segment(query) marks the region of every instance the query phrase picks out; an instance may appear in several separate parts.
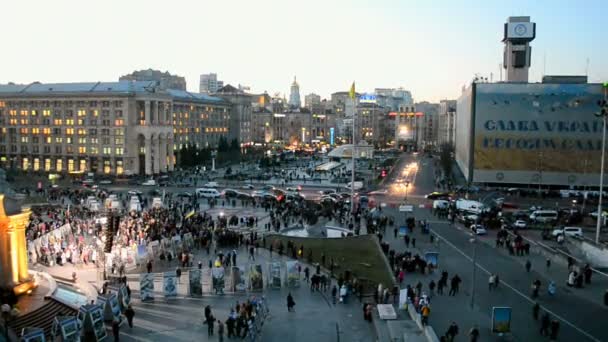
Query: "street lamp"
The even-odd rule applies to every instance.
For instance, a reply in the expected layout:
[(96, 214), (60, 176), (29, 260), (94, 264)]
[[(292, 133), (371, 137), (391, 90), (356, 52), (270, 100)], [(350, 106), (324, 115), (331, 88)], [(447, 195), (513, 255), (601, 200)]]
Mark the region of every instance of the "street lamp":
[(604, 166), (605, 155), (606, 133), (606, 122), (608, 114), (608, 82), (603, 83), (604, 95), (604, 99), (597, 102), (600, 107), (600, 111), (596, 112), (595, 115), (597, 117), (601, 117), (603, 121), (602, 140), (602, 149), (600, 171), (600, 184), (597, 217), (596, 230), (596, 237), (595, 242), (599, 244), (599, 241), (602, 216), (603, 212), (602, 208), (603, 190)]
[(475, 230), (473, 230), (473, 236), (470, 240), (474, 247), (473, 252), (473, 258), (472, 260), (473, 266), (471, 291), (471, 295), (470, 306), (472, 310), (474, 306), (475, 291), (476, 289), (475, 282), (476, 284), (476, 267), (477, 245), (477, 234)]

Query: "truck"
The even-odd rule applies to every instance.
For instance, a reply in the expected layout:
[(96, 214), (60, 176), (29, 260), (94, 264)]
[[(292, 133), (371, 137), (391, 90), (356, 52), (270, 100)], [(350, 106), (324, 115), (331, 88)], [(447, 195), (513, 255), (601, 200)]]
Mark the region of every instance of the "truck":
[(487, 211), (487, 207), (482, 203), (477, 201), (463, 199), (459, 199), (457, 200), (456, 201), (456, 207), (457, 211), (461, 212), (474, 214), (478, 215), (486, 211)]

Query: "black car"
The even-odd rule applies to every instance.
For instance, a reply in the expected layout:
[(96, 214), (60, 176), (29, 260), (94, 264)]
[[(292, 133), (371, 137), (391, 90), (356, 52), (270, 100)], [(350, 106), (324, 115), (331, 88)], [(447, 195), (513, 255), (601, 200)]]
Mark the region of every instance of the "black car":
[(425, 199), (426, 198), (431, 200), (444, 199), (450, 198), (450, 194), (445, 192), (432, 192), (432, 193), (425, 195)]

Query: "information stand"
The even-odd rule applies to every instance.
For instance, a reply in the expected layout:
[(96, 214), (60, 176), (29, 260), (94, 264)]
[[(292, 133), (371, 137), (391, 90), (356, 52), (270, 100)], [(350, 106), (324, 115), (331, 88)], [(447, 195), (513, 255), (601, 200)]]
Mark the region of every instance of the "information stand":
[(78, 320), (75, 316), (58, 316), (53, 320), (52, 333), (52, 340), (56, 341), (58, 337), (63, 342), (80, 342), (80, 334), (81, 330), (79, 325)]
[(109, 293), (111, 294), (99, 295), (97, 298), (97, 304), (99, 304), (103, 311), (103, 315), (104, 321), (109, 322), (113, 321), (115, 319), (121, 321), (121, 312), (119, 303), (117, 295), (114, 293)]
[(105, 327), (102, 307), (97, 304), (88, 304), (80, 307), (77, 318), (80, 326), (84, 333), (84, 341), (104, 341), (107, 336)]
[(22, 329), (20, 340), (22, 342), (46, 342), (45, 336), (44, 334), (44, 330), (40, 328), (30, 327), (26, 327)]

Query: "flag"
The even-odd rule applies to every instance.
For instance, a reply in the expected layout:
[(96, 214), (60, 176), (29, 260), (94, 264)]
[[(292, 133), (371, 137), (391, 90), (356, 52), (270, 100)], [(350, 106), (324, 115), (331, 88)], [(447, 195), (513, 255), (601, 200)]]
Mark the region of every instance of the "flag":
[(195, 210), (191, 210), (187, 215), (186, 213), (185, 219), (187, 219), (195, 215)]
[(355, 82), (353, 82), (350, 89), (349, 93), (349, 97), (354, 100), (356, 95), (355, 92)]

